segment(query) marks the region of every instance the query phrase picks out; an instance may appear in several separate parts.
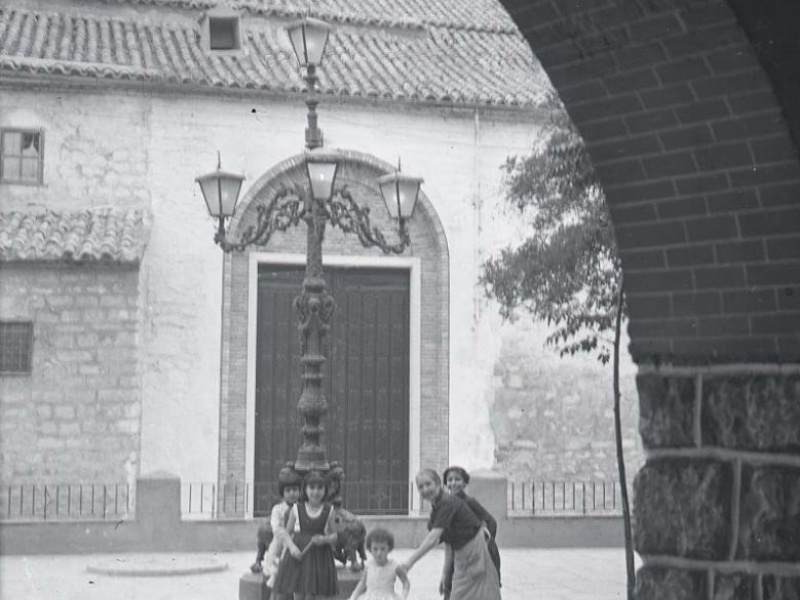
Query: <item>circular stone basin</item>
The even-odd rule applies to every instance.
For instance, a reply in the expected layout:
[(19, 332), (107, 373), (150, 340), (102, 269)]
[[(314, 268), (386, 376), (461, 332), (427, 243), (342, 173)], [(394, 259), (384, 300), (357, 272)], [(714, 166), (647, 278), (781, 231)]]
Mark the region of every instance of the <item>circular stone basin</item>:
[(87, 566), (87, 571), (91, 573), (127, 577), (149, 577), (194, 575), (219, 572), (227, 570), (228, 564), (212, 558), (187, 556), (154, 556), (130, 557), (102, 559)]

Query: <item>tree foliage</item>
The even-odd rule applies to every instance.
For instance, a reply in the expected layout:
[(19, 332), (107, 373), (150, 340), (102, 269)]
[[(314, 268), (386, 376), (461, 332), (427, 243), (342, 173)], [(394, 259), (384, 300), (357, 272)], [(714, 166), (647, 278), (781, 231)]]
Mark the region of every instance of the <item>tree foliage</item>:
[(540, 142), (528, 156), (510, 156), (502, 167), (505, 201), (531, 223), (530, 235), (518, 245), (507, 247), (484, 264), (481, 279), (487, 294), (499, 302), (504, 318), (514, 318), (519, 309), (552, 326), (546, 341), (563, 355), (594, 351), (604, 364), (610, 360), (617, 298), (621, 274), (613, 230), (604, 196), (593, 171), (584, 143), (566, 115), (562, 114), (546, 127)]

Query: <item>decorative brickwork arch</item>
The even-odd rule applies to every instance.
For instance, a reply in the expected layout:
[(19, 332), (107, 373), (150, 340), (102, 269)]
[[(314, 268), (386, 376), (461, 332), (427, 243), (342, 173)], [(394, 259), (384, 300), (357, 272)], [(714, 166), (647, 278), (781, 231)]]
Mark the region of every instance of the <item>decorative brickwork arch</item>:
[[(640, 427), (648, 459), (635, 481), (635, 544), (645, 564), (637, 576), (637, 598), (797, 598), (800, 581), (800, 292), (800, 193), (797, 148), (797, 7), (795, 3), (749, 3), (738, 0), (501, 0), (540, 60), (586, 142), (609, 203), (623, 266), (630, 319), (631, 352), (639, 367)], [(765, 28), (773, 37), (759, 39)]]
[[(410, 353), (411, 405), (410, 466), (412, 471), (421, 464), (445, 467), (448, 456), (449, 399), (449, 256), (445, 232), (431, 202), (422, 190), (414, 215), (408, 224), (412, 244), (401, 257), (386, 257), (379, 249), (362, 247), (355, 235), (345, 235), (328, 225), (323, 250), (325, 263), (334, 265), (408, 268), (411, 273), (411, 322)], [(219, 482), (243, 482), (252, 480), (254, 388), (254, 316), (255, 278), (259, 261), (304, 264), (306, 241), (305, 225), (282, 233), (276, 233), (265, 247), (227, 255), (224, 260), (223, 291)], [(360, 205), (370, 207), (372, 221), (391, 237), (397, 226), (389, 218), (376, 184), (377, 177), (393, 171), (394, 167), (374, 157), (354, 151), (343, 151), (345, 158), (337, 177), (337, 186), (346, 185)], [(256, 207), (261, 201), (269, 199), (282, 182), (304, 182), (304, 167), (300, 155), (283, 161), (262, 175), (246, 193), (230, 225), (230, 232), (240, 232), (255, 221)]]

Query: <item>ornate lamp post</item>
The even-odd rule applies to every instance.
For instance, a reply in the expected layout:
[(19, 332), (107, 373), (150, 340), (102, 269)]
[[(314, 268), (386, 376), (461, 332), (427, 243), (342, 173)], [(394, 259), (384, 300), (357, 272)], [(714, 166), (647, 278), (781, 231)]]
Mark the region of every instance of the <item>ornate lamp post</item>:
[[(328, 293), (322, 269), (322, 244), (327, 224), (356, 235), (364, 247), (378, 247), (386, 254), (400, 254), (411, 244), (406, 223), (413, 213), (422, 180), (397, 171), (379, 178), (377, 182), (391, 219), (398, 221), (398, 242), (389, 244), (382, 232), (371, 224), (369, 208), (360, 206), (345, 186), (334, 187), (342, 157), (338, 152), (322, 149), (322, 134), (317, 125), (316, 67), (320, 64), (330, 29), (325, 23), (307, 18), (290, 26), (288, 32), (300, 66), (306, 68), (308, 122), (304, 163), (308, 185), (281, 186), (269, 200), (256, 207), (256, 223), (246, 228), (240, 237), (233, 239), (226, 227), (235, 211), (243, 177), (223, 172), (218, 165), (217, 171), (197, 178), (210, 214), (219, 221), (215, 241), (225, 252), (242, 251), (250, 245), (265, 246), (275, 231), (284, 231), (303, 222), (307, 229), (307, 260), (301, 294), (295, 298), (294, 305), (298, 316), (301, 339), (302, 389), (298, 409), (303, 418), (302, 443), (293, 466), (301, 474), (316, 470), (329, 473), (334, 481), (343, 475), (341, 468), (331, 469), (322, 439), (322, 419), (329, 409), (322, 387), (322, 371), (325, 361), (324, 342), (335, 308), (335, 301)], [(337, 501), (339, 485), (333, 485), (331, 500)]]

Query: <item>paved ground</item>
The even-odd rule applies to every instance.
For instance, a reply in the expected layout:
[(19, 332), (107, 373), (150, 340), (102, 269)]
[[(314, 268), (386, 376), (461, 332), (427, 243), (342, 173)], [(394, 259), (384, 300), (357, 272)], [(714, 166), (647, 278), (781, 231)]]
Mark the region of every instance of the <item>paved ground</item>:
[[(119, 577), (89, 573), (86, 566), (110, 558), (109, 556), (0, 556), (0, 599), (5, 600), (198, 600), (238, 600), (238, 579), (252, 561), (253, 553), (197, 554), (205, 560), (212, 558), (228, 564), (229, 568), (222, 572), (198, 575), (165, 577)], [(624, 552), (620, 550), (537, 550), (501, 549), (503, 569), (503, 600), (614, 600), (624, 598)], [(410, 575), (413, 600), (436, 600), (443, 555), (441, 551), (433, 551), (415, 566)], [(165, 561), (175, 559), (185, 562), (191, 555), (161, 555)], [(401, 560), (410, 553), (407, 549), (393, 552), (395, 560)]]

